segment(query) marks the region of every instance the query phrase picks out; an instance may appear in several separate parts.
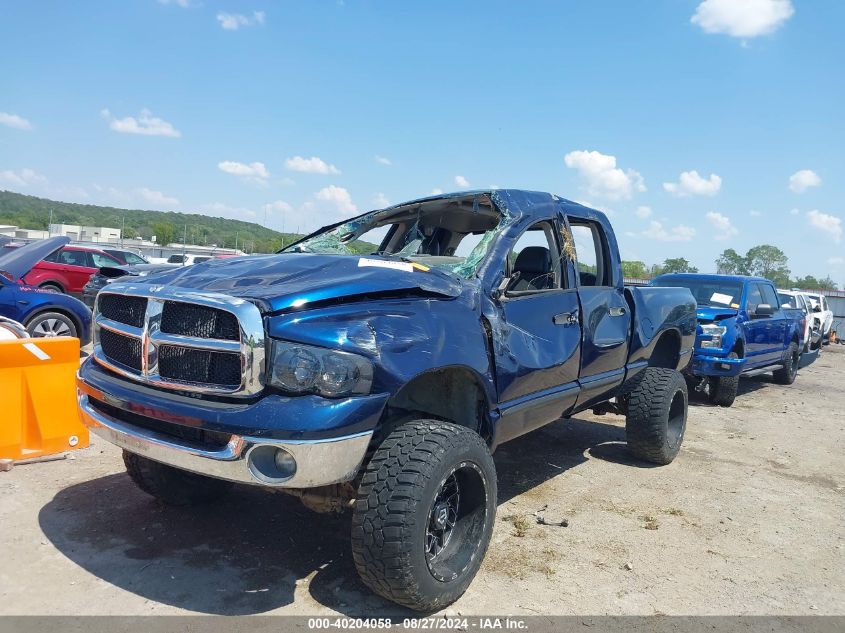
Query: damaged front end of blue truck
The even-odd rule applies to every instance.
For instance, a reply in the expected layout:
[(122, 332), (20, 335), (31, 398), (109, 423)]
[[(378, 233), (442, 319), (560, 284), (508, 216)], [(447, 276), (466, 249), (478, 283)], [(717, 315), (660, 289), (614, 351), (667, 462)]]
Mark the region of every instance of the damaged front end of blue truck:
[[(496, 507), (496, 476), (491, 454), (497, 444), (566, 415), (608, 401), (634, 425), (631, 449), (642, 458), (667, 464), (678, 452), (686, 422), (687, 389), (678, 372), (689, 362), (695, 328), (694, 301), (686, 289), (624, 289), (613, 231), (603, 214), (545, 193), (497, 190), (433, 196), (379, 210), (324, 228), (274, 254), (219, 260), (108, 285), (97, 297), (94, 315), (94, 354), (79, 368), (78, 393), (81, 418), (95, 433), (123, 449), (127, 471), (141, 489), (172, 505), (213, 501), (233, 483), (263, 484), (298, 496), (313, 510), (338, 511), (351, 507), (353, 553), (360, 576), (375, 592), (406, 606), (427, 611), (459, 598), (477, 571), (489, 543)], [(593, 262), (578, 265), (573, 234), (583, 228), (595, 238)]]

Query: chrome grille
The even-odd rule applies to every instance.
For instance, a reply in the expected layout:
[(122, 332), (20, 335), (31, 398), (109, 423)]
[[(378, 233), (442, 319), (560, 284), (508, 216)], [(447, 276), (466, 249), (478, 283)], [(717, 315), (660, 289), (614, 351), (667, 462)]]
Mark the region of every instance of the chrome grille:
[(239, 340), (239, 331), (237, 317), (230, 312), (214, 308), (180, 302), (166, 301), (163, 306), (161, 321), (161, 328), (162, 332), (202, 338), (229, 340)]
[(129, 378), (163, 387), (189, 391), (248, 396), (259, 392), (263, 387), (264, 355), (264, 327), (259, 309), (248, 301), (216, 293), (193, 293), (176, 288), (117, 282), (98, 295), (94, 323), (94, 358), (101, 364)]
[(236, 387), (240, 384), (241, 376), (241, 357), (240, 353), (220, 352), (202, 350), (170, 345), (161, 345), (158, 351), (158, 363), (159, 373), (162, 377), (196, 383), (204, 383), (232, 387)]
[(112, 320), (139, 328), (143, 327), (147, 303), (147, 299), (143, 297), (116, 295), (110, 294), (102, 297), (99, 303), (99, 312), (105, 317)]
[(102, 330), (100, 333), (100, 345), (103, 353), (114, 362), (133, 370), (140, 372), (142, 368), (141, 349), (141, 340), (139, 339), (123, 335), (110, 330)]

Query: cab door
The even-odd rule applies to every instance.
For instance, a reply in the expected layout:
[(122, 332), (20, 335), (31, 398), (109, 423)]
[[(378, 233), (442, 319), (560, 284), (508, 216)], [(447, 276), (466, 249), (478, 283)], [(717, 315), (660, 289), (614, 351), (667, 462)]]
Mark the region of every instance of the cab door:
[(782, 358), (786, 341), (787, 316), (781, 307), (774, 286), (769, 283), (759, 283), (759, 284), (764, 303), (768, 303), (776, 310), (771, 316), (766, 318), (766, 342), (765, 353), (766, 359), (775, 362)]
[(578, 403), (579, 409), (602, 397), (624, 381), (630, 339), (631, 319), (629, 304), (625, 297), (621, 268), (613, 254), (617, 252), (615, 240), (598, 217), (586, 210), (583, 215), (568, 209), (565, 218), (575, 246), (577, 275), (577, 284), (582, 316), (582, 348), (579, 379), (582, 390)]
[(567, 260), (561, 257), (559, 238), (560, 228), (557, 218), (553, 216), (527, 226), (513, 226), (513, 245), (506, 260), (505, 284), (497, 291), (494, 303), (498, 306), (499, 320), (492, 334), (501, 417), (497, 427), (496, 442), (501, 443), (559, 418), (575, 404), (579, 391), (578, 376), (581, 340), (580, 308), (576, 289), (573, 284), (574, 275)]

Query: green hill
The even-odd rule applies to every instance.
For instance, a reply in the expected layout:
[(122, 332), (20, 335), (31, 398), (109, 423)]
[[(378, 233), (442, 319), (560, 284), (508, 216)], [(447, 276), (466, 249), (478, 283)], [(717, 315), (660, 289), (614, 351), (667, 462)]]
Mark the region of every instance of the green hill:
[[(124, 237), (129, 238), (139, 236), (148, 239), (155, 234), (158, 243), (181, 242), (187, 225), (187, 242), (194, 244), (216, 244), (221, 247), (233, 248), (237, 239), (237, 246), (247, 252), (259, 252), (272, 253), (302, 236), (295, 233), (281, 233), (250, 222), (197, 214), (116, 208), (112, 207), (62, 202), (0, 190), (0, 224), (10, 224), (21, 228), (47, 230), (52, 208), (52, 223), (124, 228)], [(371, 244), (355, 242), (355, 250), (361, 252), (373, 252), (377, 247)]]

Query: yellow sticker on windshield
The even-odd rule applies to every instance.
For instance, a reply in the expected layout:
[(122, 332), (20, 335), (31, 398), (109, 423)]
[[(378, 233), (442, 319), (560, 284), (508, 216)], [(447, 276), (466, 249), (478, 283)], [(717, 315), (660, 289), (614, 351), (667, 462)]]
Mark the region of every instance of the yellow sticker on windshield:
[(730, 304), (730, 307), (734, 309), (738, 309), (739, 308), (739, 304), (735, 303), (731, 303), (733, 304)]

